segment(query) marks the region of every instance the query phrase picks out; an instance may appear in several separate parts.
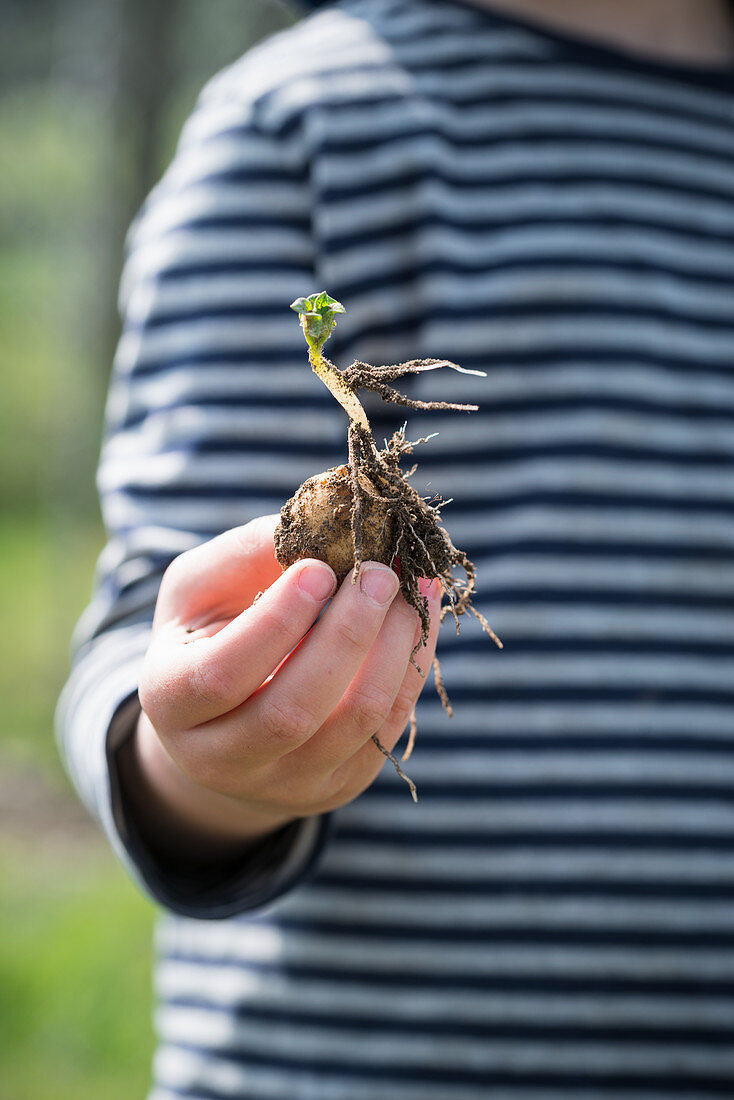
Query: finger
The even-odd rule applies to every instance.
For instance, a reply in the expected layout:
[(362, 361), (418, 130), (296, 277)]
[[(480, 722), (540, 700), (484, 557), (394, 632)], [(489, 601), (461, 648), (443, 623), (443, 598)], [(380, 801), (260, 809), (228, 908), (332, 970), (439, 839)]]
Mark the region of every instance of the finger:
[(197, 628), (219, 619), (228, 619), (250, 605), (258, 593), (272, 585), (282, 572), (274, 553), (273, 532), (279, 519), (277, 514), (258, 518), (243, 526), (234, 528), (182, 554), (171, 563), (162, 581), (155, 612), (154, 629), (167, 622)]
[(420, 623), (416, 624), (416, 613), (403, 601), (395, 601), (375, 643), (328, 721), (311, 744), (318, 753), (321, 769), (334, 771), (351, 759), (374, 734), (392, 741), (384, 748), (391, 748), (403, 732), (426, 680), (426, 676), (436, 649), (440, 615), (440, 586), (436, 583), (425, 588), (430, 618), (430, 627), (425, 646), (420, 646), (414, 655), (415, 665), (410, 659), (420, 639)]
[[(391, 709), (382, 725), (375, 734), (385, 749), (393, 751), (407, 725), (413, 710), (426, 684), (435, 652), (440, 625), (440, 588), (437, 583), (428, 595), (431, 612), (431, 625), (425, 647), (421, 647), (415, 656), (420, 672), (409, 664)], [(332, 796), (338, 804), (353, 798), (368, 786), (386, 763), (385, 757), (374, 744), (370, 735), (349, 759), (336, 769), (332, 777)]]
[(339, 591), (304, 643), (286, 661), (275, 676), (241, 709), (242, 729), (259, 731), (261, 760), (276, 759), (292, 751), (311, 737), (335, 708), (375, 640), (399, 587), (398, 577), (388, 567), (379, 563), (367, 562), (360, 567), (358, 582), (353, 585), (351, 573), (343, 583)]
[(329, 566), (317, 560), (307, 559), (296, 563), (278, 578), (262, 596), (213, 635), (195, 637), (187, 643), (177, 628), (162, 630), (151, 647), (140, 691), (142, 706), (160, 734), (173, 730), (186, 730), (208, 722), (237, 708), (257, 690), (307, 633), (336, 588), (336, 578)]
[(419, 675), (410, 664), (411, 654), (420, 637), (420, 623), (416, 612), (400, 595), (390, 607), (374, 643), (336, 706), (323, 726), (304, 748), (308, 753), (309, 768), (320, 771), (324, 776), (330, 776), (336, 768), (351, 758), (366, 741), (383, 726), (393, 707), (410, 669), (415, 677)]

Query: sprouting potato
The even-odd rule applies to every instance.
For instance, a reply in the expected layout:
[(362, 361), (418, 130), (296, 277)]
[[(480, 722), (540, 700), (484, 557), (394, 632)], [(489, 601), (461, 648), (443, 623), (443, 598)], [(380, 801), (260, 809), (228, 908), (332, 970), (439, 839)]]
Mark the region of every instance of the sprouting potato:
[[(308, 346), (310, 366), (349, 415), (348, 462), (307, 479), (284, 505), (275, 535), (275, 554), (283, 569), (307, 556), (328, 562), (340, 580), (352, 572), (355, 581), (363, 560), (378, 560), (398, 571), (403, 597), (419, 614), (422, 634), (410, 659), (416, 667), (415, 652), (427, 642), (430, 624), (427, 599), (420, 593), (419, 580), (438, 578), (446, 601), (440, 615), (452, 614), (458, 634), (460, 616), (469, 610), (501, 649), (501, 643), (472, 602), (475, 583), (475, 566), (453, 543), (439, 520), (442, 503), (428, 503), (409, 483), (414, 469), (404, 473), (399, 461), (418, 444), (405, 440), (405, 426), (394, 434), (382, 450), (377, 449), (365, 411), (356, 394), (360, 388), (376, 392), (385, 400), (411, 409), (475, 411), (478, 406), (411, 400), (389, 385), (399, 377), (444, 367), (481, 376), (484, 372), (468, 371), (446, 360), (419, 359), (391, 366), (373, 366), (359, 361), (340, 371), (323, 356), (322, 349), (344, 307), (324, 291), (296, 300), (290, 307), (298, 313)], [(453, 713), (441, 679), (439, 660), (433, 661), (436, 689), (449, 716)], [(395, 757), (373, 736), (377, 748), (392, 761), (399, 774), (408, 782), (415, 799), (415, 787), (401, 769)], [(417, 729), (413, 718), (408, 746), (402, 760), (411, 754)], [(463, 571), (463, 579), (453, 573), (457, 567)]]

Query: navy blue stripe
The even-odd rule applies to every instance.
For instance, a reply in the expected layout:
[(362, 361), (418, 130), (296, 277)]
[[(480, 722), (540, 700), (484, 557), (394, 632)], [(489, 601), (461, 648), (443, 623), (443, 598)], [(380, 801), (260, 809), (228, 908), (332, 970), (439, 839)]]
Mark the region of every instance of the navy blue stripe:
[[(520, 587), (504, 585), (495, 588), (483, 582), (481, 592), (482, 602), (488, 605), (505, 606), (530, 601), (547, 604), (580, 605), (598, 604), (655, 608), (670, 607), (683, 607), (691, 609), (708, 608), (715, 610), (734, 610), (734, 595), (724, 592), (701, 593), (676, 589), (669, 591), (637, 589), (621, 589), (594, 587), (585, 588), (556, 586)], [(573, 583), (573, 577), (569, 577), (569, 582)]]
[(680, 561), (692, 567), (705, 563), (717, 563), (730, 564), (734, 559), (734, 530), (730, 544), (723, 542), (716, 544), (695, 542), (695, 529), (690, 532), (692, 540), (688, 541), (688, 531), (684, 542), (667, 544), (650, 542), (593, 540), (579, 532), (577, 541), (570, 541), (572, 534), (568, 538), (492, 539), (488, 536), (472, 539), (473, 551), (483, 559), (517, 558), (527, 556), (540, 556), (587, 559), (597, 556), (614, 559), (632, 558), (638, 561)]
[[(559, 318), (620, 317), (669, 322), (674, 321), (682, 327), (701, 328), (705, 332), (711, 329), (734, 332), (734, 316), (707, 316), (704, 321), (700, 316), (688, 314), (682, 309), (660, 308), (653, 304), (627, 302), (620, 304), (603, 300), (591, 301), (566, 299), (559, 301), (539, 297), (531, 300), (493, 302), (490, 294), (486, 301), (448, 307), (439, 304), (423, 307), (420, 311), (407, 316), (401, 316), (400, 323), (409, 325), (429, 316), (435, 321), (459, 321), (486, 320), (499, 312), (503, 318), (522, 320), (548, 317)], [(253, 304), (241, 302), (234, 305), (208, 306), (198, 309), (188, 308), (183, 315), (180, 310), (168, 313), (161, 311), (154, 312), (141, 323), (129, 323), (126, 330), (137, 334), (173, 325), (190, 325), (205, 321), (258, 319), (270, 317), (282, 318), (283, 302), (269, 303), (259, 300)]]
[[(334, 410), (333, 398), (328, 397), (325, 389), (323, 399), (319, 393), (310, 394), (304, 393), (293, 394), (281, 389), (276, 396), (271, 392), (266, 395), (258, 394), (236, 395), (206, 394), (190, 393), (173, 401), (156, 404), (154, 408), (146, 407), (135, 408), (119, 421), (119, 429), (124, 430), (131, 429), (145, 422), (152, 413), (156, 416), (189, 407), (228, 410), (233, 408), (242, 409), (260, 409), (284, 411), (320, 411), (324, 409)], [(269, 453), (273, 454), (271, 445)]]
[[(282, 1072), (305, 1072), (313, 1083), (313, 1074), (323, 1074), (328, 1078), (382, 1082), (387, 1086), (396, 1081), (432, 1085), (444, 1083), (451, 1086), (472, 1085), (487, 1087), (543, 1087), (590, 1090), (596, 1088), (645, 1089), (666, 1089), (672, 1096), (696, 1088), (705, 1096), (734, 1094), (734, 1075), (702, 1074), (680, 1067), (675, 1073), (663, 1072), (637, 1073), (586, 1071), (579, 1073), (542, 1071), (534, 1072), (522, 1071), (480, 1070), (456, 1067), (448, 1068), (433, 1066), (423, 1071), (393, 1062), (389, 1066), (363, 1061), (352, 1063), (310, 1055), (308, 1059), (281, 1052), (269, 1056), (255, 1046), (250, 1049), (216, 1046), (218, 1056), (244, 1066), (270, 1068)], [(202, 1054), (210, 1054), (210, 1048), (201, 1044), (177, 1043), (174, 1047)], [(227, 1092), (228, 1100), (232, 1100), (232, 1093)], [(202, 1097), (198, 1087), (195, 1096)], [(247, 1036), (246, 1028), (242, 1033), (243, 1039)]]
[[(550, 1078), (539, 1075), (493, 1073), (480, 1076), (479, 1085), (488, 1088), (504, 1088), (503, 1097), (514, 1095), (514, 1088), (519, 1089), (518, 1100), (523, 1100), (527, 1088), (560, 1088), (570, 1090), (582, 1089), (587, 1088), (619, 1086), (625, 1090), (634, 1089), (650, 1092), (650, 1096), (659, 1096), (658, 1088), (668, 1089), (668, 1081), (673, 1080), (672, 1090), (664, 1095), (676, 1096), (680, 1093), (690, 1093), (691, 1087), (700, 1089), (700, 1096), (731, 1098), (734, 1094), (734, 1078), (708, 1077), (706, 1087), (702, 1090), (697, 1083), (698, 1079), (664, 1076), (625, 1077), (622, 1081), (606, 1076), (602, 1078), (597, 1074), (570, 1078), (566, 1075), (555, 1075)], [(166, 1085), (165, 1090), (174, 1096), (196, 1100), (232, 1100), (232, 1092), (196, 1085), (186, 1088)], [(247, 1100), (274, 1100), (273, 1091), (269, 1088), (265, 1092), (249, 1087)], [(333, 1075), (339, 1079), (340, 1073), (338, 1066), (332, 1066)], [(439, 1079), (431, 1075), (423, 1079), (428, 1083)], [(314, 1082), (309, 1075), (309, 1086)], [(459, 1084), (468, 1084), (462, 1080)]]
[[(562, 802), (567, 799), (621, 803), (640, 800), (695, 803), (717, 802), (728, 805), (734, 802), (734, 782), (711, 783), (620, 780), (616, 783), (558, 780), (492, 782), (481, 775), (474, 779), (448, 781), (428, 776), (421, 777), (421, 801), (455, 799), (464, 799), (468, 802), (535, 800), (539, 802)], [(380, 795), (398, 794), (404, 797), (404, 789), (390, 772), (384, 772), (378, 782)], [(659, 693), (644, 690), (638, 694), (644, 699)], [(460, 696), (459, 692), (451, 692), (452, 700)], [(482, 698), (486, 701), (487, 693), (483, 691)], [(490, 693), (494, 702), (494, 692)]]
[[(388, 194), (396, 188), (424, 188), (429, 181), (443, 184), (457, 192), (484, 195), (493, 187), (520, 188), (534, 178), (569, 187), (606, 184), (613, 180), (622, 183), (627, 180), (656, 191), (661, 195), (674, 195), (693, 201), (731, 202), (732, 196), (728, 189), (714, 185), (682, 183), (668, 175), (647, 174), (642, 166), (635, 165), (634, 171), (620, 159), (616, 172), (607, 163), (597, 171), (570, 170), (562, 166), (544, 165), (542, 174), (532, 172), (534, 149), (529, 145), (526, 171), (518, 172), (514, 167), (488, 174), (480, 168), (460, 173), (452, 166), (437, 165), (431, 162), (431, 152), (419, 152), (426, 162), (414, 170), (397, 158), (392, 173), (375, 179), (367, 172), (357, 183), (324, 185), (319, 194), (319, 201), (328, 204), (350, 204), (357, 207), (362, 200), (380, 194)], [(700, 241), (708, 236), (706, 229), (696, 226), (696, 236)], [(533, 225), (532, 219), (523, 219), (522, 225)], [(728, 240), (730, 236), (722, 231), (723, 240)], [(622, 224), (631, 224), (624, 216)], [(642, 229), (650, 223), (641, 222)], [(609, 148), (602, 143), (601, 149)], [(482, 223), (477, 220), (478, 230)], [(559, 221), (556, 214), (552, 220)], [(600, 224), (593, 218), (593, 224)]]
[[(489, 497), (463, 499), (461, 508), (452, 504), (452, 517), (485, 510), (489, 513), (510, 509), (540, 505), (585, 509), (590, 508), (623, 510), (629, 513), (636, 509), (643, 511), (661, 511), (673, 514), (734, 514), (734, 500), (716, 498), (706, 499), (677, 496), (673, 498), (638, 495), (619, 496), (610, 494), (601, 494), (541, 491), (528, 491)], [(176, 500), (219, 499), (236, 501), (262, 497), (271, 499), (278, 494), (276, 488), (263, 488), (258, 485), (203, 485), (188, 483), (183, 479), (172, 485), (138, 485), (132, 483), (124, 488), (132, 497), (156, 500)], [(288, 497), (297, 487), (283, 482), (283, 490)], [(334, 453), (324, 445), (321, 453), (327, 456)], [(247, 477), (247, 468), (242, 466), (243, 482)]]
[[(654, 353), (633, 344), (623, 345), (611, 352), (594, 344), (559, 346), (557, 341), (552, 347), (541, 351), (505, 349), (498, 351), (488, 350), (480, 354), (462, 353), (462, 367), (492, 371), (493, 367), (504, 370), (514, 367), (530, 370), (579, 365), (589, 369), (609, 368), (619, 372), (629, 372), (638, 378), (640, 367), (655, 367), (674, 374), (682, 374), (702, 382), (709, 378), (734, 382), (734, 366), (706, 362), (702, 355), (698, 358), (680, 354), (672, 344), (664, 353)], [(134, 376), (143, 378), (172, 370), (195, 369), (212, 364), (227, 366), (283, 366), (304, 365), (305, 360), (294, 354), (293, 344), (283, 346), (225, 349), (219, 351), (193, 350), (167, 356), (159, 354), (142, 356), (135, 365)], [(399, 320), (386, 324), (365, 326), (355, 333), (350, 346), (357, 340), (376, 339), (393, 340), (415, 338), (421, 326), (418, 319), (413, 318), (404, 324)]]
[[(734, 169), (734, 143), (730, 141), (730, 150), (722, 151), (694, 132), (677, 139), (652, 132), (642, 133), (624, 128), (624, 119), (610, 123), (605, 120), (603, 137), (592, 131), (564, 128), (561, 120), (546, 125), (528, 117), (516, 119), (512, 132), (497, 133), (491, 126), (483, 132), (479, 125), (468, 135), (450, 126), (417, 125), (411, 119), (401, 127), (344, 137), (327, 133), (319, 142), (316, 152), (322, 158), (332, 157), (332, 162), (397, 146), (401, 155), (412, 156), (414, 144), (420, 149), (420, 143), (425, 140), (432, 141), (435, 154), (446, 158), (439, 170), (446, 171), (450, 179), (466, 179), (466, 170), (462, 171), (461, 150), (468, 149), (474, 154), (500, 154), (507, 150), (518, 151), (532, 145), (534, 151), (543, 146), (552, 146), (559, 151), (581, 147), (586, 150), (618, 151), (621, 155), (642, 150), (669, 153), (689, 159), (689, 166), (705, 176), (707, 166), (729, 170)], [(644, 178), (647, 167), (636, 162), (634, 169), (635, 177)], [(592, 122), (594, 112), (584, 109), (583, 117)], [(619, 168), (628, 178), (631, 170), (627, 164)], [(577, 103), (575, 114), (576, 119), (581, 114)], [(528, 165), (533, 166), (532, 153), (528, 157)]]
[[(662, 656), (686, 657), (705, 656), (715, 658), (734, 657), (734, 643), (697, 640), (694, 633), (685, 640), (676, 640), (667, 638), (627, 639), (564, 635), (556, 637), (519, 636), (508, 630), (504, 630), (502, 639), (508, 652), (514, 654), (550, 654), (585, 653), (604, 656), (625, 655), (645, 657)], [(647, 599), (651, 594), (642, 590), (639, 599), (635, 591), (597, 601), (592, 592), (584, 599), (581, 593), (574, 593), (573, 603), (630, 603), (648, 607)], [(486, 640), (482, 638), (469, 638), (461, 644), (461, 654), (486, 652)], [(718, 609), (734, 610), (734, 597), (722, 602), (717, 595), (706, 598)], [(483, 589), (481, 595), (488, 604), (501, 605), (502, 601)], [(548, 602), (541, 593), (538, 603), (565, 601), (562, 590)], [(675, 598), (662, 596), (666, 606), (675, 603)], [(682, 605), (691, 606), (685, 599)]]
[[(491, 427), (480, 420), (476, 426), (478, 434), (470, 450), (436, 453), (428, 446), (417, 454), (421, 470), (441, 469), (448, 472), (456, 465), (463, 466), (469, 457), (474, 465), (502, 464), (539, 459), (578, 459), (625, 463), (650, 463), (662, 465), (684, 465), (722, 470), (734, 465), (734, 451), (724, 451), (720, 444), (708, 451), (704, 441), (694, 450), (684, 447), (668, 449), (659, 446), (615, 445), (577, 441), (537, 444), (524, 441), (515, 445), (491, 446)], [(193, 453), (229, 455), (234, 464), (242, 453), (272, 453), (272, 440), (264, 441), (246, 436), (199, 437), (192, 431), (185, 445), (176, 440), (169, 449), (182, 453)], [(311, 455), (319, 452), (319, 444), (300, 440), (292, 441), (284, 438), (279, 444), (279, 451), (285, 454)]]
[[(672, 931), (659, 927), (649, 930), (633, 926), (625, 928), (592, 928), (570, 925), (566, 927), (551, 926), (519, 927), (514, 924), (481, 929), (462, 927), (460, 941), (462, 946), (475, 946), (480, 950), (494, 945), (517, 946), (632, 948), (669, 948), (689, 951), (734, 950), (734, 933), (711, 931)], [(385, 921), (379, 918), (373, 922), (356, 920), (347, 915), (343, 920), (331, 918), (298, 919), (287, 914), (279, 916), (278, 927), (283, 930), (360, 941), (368, 951), (376, 951), (375, 941), (389, 940), (394, 944), (438, 945), (455, 945), (457, 941), (456, 929), (436, 923), (427, 928), (413, 923)], [(514, 880), (508, 878), (504, 884), (505, 894), (514, 891)], [(683, 888), (689, 895), (695, 892), (695, 884)], [(364, 885), (373, 890), (372, 880), (366, 879)], [(594, 894), (594, 883), (590, 882), (590, 893)], [(539, 882), (534, 893), (541, 892)], [(399, 892), (394, 886), (390, 893)]]
[[(314, 884), (353, 891), (357, 897), (360, 893), (370, 896), (375, 890), (401, 898), (419, 895), (432, 895), (437, 897), (486, 899), (513, 896), (541, 899), (575, 898), (586, 899), (659, 899), (693, 901), (734, 901), (734, 877), (717, 881), (701, 881), (697, 879), (686, 882), (676, 879), (626, 880), (622, 877), (611, 880), (595, 880), (590, 873), (581, 877), (553, 878), (527, 878), (512, 876), (474, 878), (470, 881), (450, 878), (448, 872), (442, 870), (435, 876), (406, 877), (401, 867), (396, 876), (316, 872)], [(422, 801), (425, 781), (421, 780), (420, 796)], [(469, 932), (462, 926), (462, 937)]]
[[(500, 55), (492, 58), (492, 87), (477, 91), (451, 86), (449, 90), (451, 104), (460, 104), (467, 110), (485, 111), (490, 109), (501, 115), (504, 109), (522, 106), (537, 108), (539, 103), (544, 107), (567, 108), (570, 114), (577, 115), (580, 105), (592, 114), (597, 109), (614, 111), (635, 121), (646, 117), (654, 125), (659, 117), (674, 122), (702, 124), (718, 132), (720, 140), (732, 142), (732, 152), (734, 156), (728, 99), (709, 99), (706, 108), (698, 106), (694, 96), (685, 105), (679, 97), (671, 98), (662, 93), (655, 99), (647, 97), (639, 100), (617, 95), (611, 89), (598, 90), (594, 74), (590, 74), (582, 93), (577, 89), (567, 92), (554, 87), (544, 87), (535, 82), (526, 89), (520, 87), (498, 91), (497, 84), (504, 69), (515, 75), (519, 66), (535, 69), (542, 74), (547, 70), (547, 59), (508, 52), (504, 57)], [(342, 114), (351, 121), (356, 106), (362, 114), (375, 107), (400, 105), (400, 96), (391, 90), (383, 92), (363, 92), (357, 105), (350, 100), (329, 104), (335, 118)], [(300, 109), (282, 121), (276, 133), (294, 133), (303, 118)], [(486, 62), (482, 58), (475, 70), (486, 78)], [(471, 64), (465, 61), (461, 68), (464, 73), (471, 71)], [(240, 128), (234, 128), (224, 133), (248, 132)], [(431, 61), (430, 71), (436, 71)], [(471, 38), (466, 45), (471, 49)]]
[[(494, 421), (499, 416), (561, 413), (568, 412), (596, 412), (617, 411), (668, 418), (680, 424), (692, 420), (734, 422), (734, 384), (731, 405), (697, 404), (686, 402), (667, 404), (663, 401), (628, 399), (618, 395), (588, 395), (550, 396), (546, 399), (520, 397), (504, 400), (491, 399), (482, 403), (480, 412), (472, 417), (474, 427), (484, 426), (483, 412)], [(334, 408), (333, 399), (319, 393), (305, 393), (292, 394), (282, 390), (277, 393), (242, 393), (196, 392), (192, 386), (192, 391), (174, 401), (156, 404), (155, 414), (193, 405), (197, 408), (213, 408), (240, 409), (259, 408), (285, 410)], [(137, 423), (151, 410), (141, 410), (131, 414), (124, 422), (125, 426)], [(204, 377), (197, 384), (207, 384)], [(732, 440), (732, 455), (734, 458), (734, 440)], [(309, 369), (304, 363), (304, 373)]]
[(468, 831), (422, 828), (414, 830), (395, 825), (383, 829), (378, 824), (367, 829), (348, 824), (337, 824), (339, 841), (379, 845), (385, 843), (398, 849), (405, 847), (430, 849), (435, 846), (448, 845), (469, 850), (492, 851), (519, 848), (601, 850), (618, 852), (635, 851), (679, 851), (703, 853), (708, 852), (734, 852), (734, 832), (712, 833), (698, 832), (644, 831), (598, 828), (586, 821), (581, 829), (522, 829), (484, 828), (478, 823), (476, 828)]
[[(689, 735), (640, 734), (636, 731), (633, 719), (630, 730), (610, 734), (591, 732), (587, 734), (532, 734), (497, 731), (495, 726), (492, 733), (464, 734), (453, 730), (444, 734), (436, 733), (436, 727), (422, 737), (421, 750), (426, 753), (452, 751), (485, 751), (496, 756), (508, 753), (530, 752), (540, 757), (570, 752), (589, 754), (620, 751), (625, 754), (660, 754), (662, 760), (669, 753), (679, 754), (728, 756), (734, 754), (734, 732), (716, 734), (710, 731), (701, 735), (700, 730), (706, 726), (706, 718), (701, 716)], [(439, 712), (433, 715), (433, 719), (443, 723), (443, 714)], [(693, 834), (692, 843), (697, 844), (697, 834)]]
[[(700, 287), (713, 286), (731, 288), (734, 262), (731, 275), (680, 266), (671, 259), (662, 264), (653, 257), (625, 258), (607, 257), (601, 258), (565, 251), (560, 246), (551, 256), (543, 255), (496, 259), (489, 266), (485, 257), (472, 258), (463, 256), (426, 258), (417, 266), (402, 267), (398, 261), (392, 266), (389, 277), (383, 272), (340, 279), (340, 293), (348, 300), (356, 300), (361, 294), (389, 287), (412, 286), (417, 277), (432, 274), (448, 274), (458, 276), (491, 270), (493, 274), (544, 271), (557, 272), (559, 268), (575, 268), (582, 272), (590, 271), (637, 275), (659, 275), (665, 278), (678, 277)], [(172, 258), (161, 272), (156, 272), (156, 276), (162, 283), (195, 278), (235, 275), (260, 274), (265, 272), (302, 273), (302, 265), (289, 266), (282, 260), (259, 263), (242, 259), (221, 259), (196, 262), (192, 260), (178, 261)], [(407, 235), (416, 232), (419, 226), (412, 220), (407, 224), (401, 210), (394, 228)], [(463, 225), (447, 215), (447, 219), (425, 218), (438, 224)]]
[(444, 514), (448, 523), (449, 517), (485, 511), (489, 514), (510, 509), (515, 510), (525, 507), (546, 506), (553, 508), (573, 508), (603, 511), (610, 509), (627, 512), (631, 520), (634, 511), (649, 512), (662, 512), (673, 515), (684, 514), (694, 516), (699, 513), (703, 515), (734, 515), (734, 498), (689, 496), (682, 492), (670, 497), (639, 493), (621, 495), (600, 492), (533, 490), (492, 495), (490, 485), (488, 490), (484, 486), (485, 496), (480, 496), (481, 489), (467, 488), (461, 502), (451, 505), (451, 511)]
[[(474, 235), (537, 228), (565, 229), (576, 242), (575, 248), (567, 243), (561, 244), (559, 254), (554, 241), (552, 258), (562, 257), (565, 262), (574, 261), (586, 251), (590, 229), (632, 230), (643, 234), (650, 231), (665, 234), (669, 243), (706, 244), (730, 244), (734, 236), (719, 224), (706, 227), (680, 225), (679, 220), (667, 219), (662, 215), (657, 220), (653, 214), (636, 217), (629, 211), (602, 216), (596, 211), (584, 213), (582, 209), (576, 214), (551, 209), (546, 213), (506, 215), (495, 217), (478, 215), (469, 220), (457, 213), (457, 203), (451, 212), (405, 214), (404, 204), (396, 210), (394, 218), (363, 230), (332, 233), (325, 237), (324, 244), (330, 254), (336, 256), (364, 250), (383, 241), (397, 249), (401, 245), (408, 254), (415, 238), (434, 228), (448, 228)], [(411, 206), (417, 205), (417, 180), (401, 180), (391, 185), (395, 190), (404, 189), (408, 196), (413, 195)], [(526, 176), (498, 181), (497, 187), (520, 188), (529, 182)], [(688, 268), (679, 266), (683, 261), (672, 259), (670, 267), (666, 259), (665, 269), (688, 277)], [(569, 185), (582, 183), (599, 184), (600, 179), (557, 181)], [(652, 267), (661, 262), (654, 254), (646, 260)], [(489, 184), (472, 186), (486, 196)], [(703, 196), (685, 195), (686, 200), (697, 201)], [(703, 266), (699, 262), (693, 269), (691, 277)], [(346, 193), (340, 201), (352, 201), (352, 197)], [(482, 268), (491, 267), (485, 257)], [(420, 272), (422, 266), (417, 262), (415, 271)], [(538, 255), (542, 256), (545, 250), (538, 247)], [(387, 186), (373, 190), (389, 190)]]

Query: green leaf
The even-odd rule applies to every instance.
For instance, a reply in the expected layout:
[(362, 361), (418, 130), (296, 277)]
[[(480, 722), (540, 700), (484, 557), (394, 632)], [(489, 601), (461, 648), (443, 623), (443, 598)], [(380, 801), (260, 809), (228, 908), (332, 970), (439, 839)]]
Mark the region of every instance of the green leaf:
[(346, 312), (344, 307), (335, 299), (329, 295), (326, 291), (323, 291), (316, 296), (316, 300), (313, 308), (323, 312), (328, 311), (332, 313), (342, 313)]
[(311, 308), (311, 303), (309, 299), (304, 297), (302, 297), (295, 300), (289, 307), (298, 313), (307, 313)]
[(314, 312), (322, 315), (340, 313), (345, 313), (346, 311), (344, 306), (326, 292), (322, 291), (305, 297), (298, 298), (291, 304), (290, 308), (301, 314)]

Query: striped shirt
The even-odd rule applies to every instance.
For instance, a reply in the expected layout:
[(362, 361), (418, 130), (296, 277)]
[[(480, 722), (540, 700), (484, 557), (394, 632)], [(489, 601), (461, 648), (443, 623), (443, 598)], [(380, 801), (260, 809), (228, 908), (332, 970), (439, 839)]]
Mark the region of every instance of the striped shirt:
[[(450, 0), (342, 0), (259, 46), (209, 84), (186, 127), (174, 161), (133, 227), (122, 289), (124, 327), (110, 391), (99, 482), (110, 540), (100, 562), (96, 593), (78, 628), (75, 665), (59, 708), (60, 733), (73, 780), (133, 875), (160, 904), (157, 977), (159, 1045), (151, 1100), (448, 1100), (734, 1096), (734, 77), (731, 72), (654, 63)], [(281, 505), (304, 478), (345, 458), (345, 415), (306, 366), (304, 340), (288, 303), (322, 287), (347, 305), (329, 348), (336, 364), (447, 356), (487, 378), (433, 372), (417, 379), (415, 397), (477, 402), (479, 413), (411, 413), (408, 437), (439, 433), (416, 454), (420, 491), (454, 499), (443, 515), (454, 540), (478, 564), (478, 606), (505, 641), (499, 654), (471, 620), (440, 638), (441, 663), (456, 715), (449, 721), (430, 686), (420, 701), (418, 743), (410, 764), (418, 805), (388, 763), (368, 792), (327, 819), (298, 822), (249, 864), (189, 877), (158, 865), (140, 842), (117, 793), (113, 753), (134, 723), (138, 677), (162, 570), (182, 550)]]

